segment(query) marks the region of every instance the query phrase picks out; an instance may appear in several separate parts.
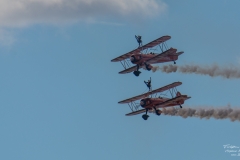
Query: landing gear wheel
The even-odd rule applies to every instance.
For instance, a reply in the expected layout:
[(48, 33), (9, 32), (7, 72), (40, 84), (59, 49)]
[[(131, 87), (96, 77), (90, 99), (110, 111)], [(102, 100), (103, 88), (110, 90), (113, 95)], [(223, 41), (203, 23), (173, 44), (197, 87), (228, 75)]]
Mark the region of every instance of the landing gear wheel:
[(159, 117), (161, 115), (161, 111), (160, 113), (158, 109), (156, 112), (156, 113)]
[(142, 115), (142, 118), (145, 120), (147, 120), (149, 116), (147, 114), (143, 114), (145, 115)]
[(176, 64), (175, 60), (174, 63), (175, 64)]
[(150, 71), (152, 69), (148, 67), (151, 65), (144, 63), (147, 70)]
[(138, 77), (139, 76), (141, 72), (139, 71), (134, 71), (133, 74)]
[(180, 107), (181, 108), (182, 108), (181, 104)]
[(156, 115), (160, 116), (161, 115), (161, 111), (157, 109), (154, 107), (154, 108)]

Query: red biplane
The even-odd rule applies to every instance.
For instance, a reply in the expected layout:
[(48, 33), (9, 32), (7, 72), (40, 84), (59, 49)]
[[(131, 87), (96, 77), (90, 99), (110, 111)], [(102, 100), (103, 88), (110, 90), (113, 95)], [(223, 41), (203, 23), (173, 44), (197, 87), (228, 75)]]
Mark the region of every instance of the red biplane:
[[(127, 103), (132, 111), (131, 113), (126, 114), (126, 116), (130, 116), (140, 114), (145, 112), (146, 113), (142, 115), (143, 120), (147, 120), (149, 116), (147, 115), (148, 111), (160, 115), (162, 112), (159, 108), (171, 107), (179, 105), (181, 109), (183, 107), (180, 105), (184, 104), (184, 101), (190, 98), (192, 98), (185, 95), (181, 95), (181, 93), (177, 91), (176, 87), (182, 84), (181, 82), (175, 82), (171, 84), (170, 84), (152, 91), (130, 98), (119, 102), (118, 103), (122, 104)], [(171, 93), (172, 98), (168, 98), (159, 96), (158, 93), (162, 92), (166, 91), (167, 91)], [(140, 100), (140, 102), (138, 103), (134, 102), (138, 100)], [(140, 106), (145, 109), (139, 109), (139, 105)], [(175, 92), (175, 96), (174, 94)]]
[[(168, 49), (166, 43), (166, 41), (170, 39), (172, 37), (168, 36), (163, 36), (149, 43), (138, 48), (118, 57), (111, 60), (111, 62), (116, 62), (120, 61), (123, 66), (125, 70), (118, 72), (122, 74), (133, 72), (135, 76), (139, 76), (140, 73), (139, 69), (142, 68), (146, 69), (146, 70), (150, 71), (153, 67), (151, 64), (168, 62), (173, 61), (175, 65), (177, 60), (179, 55), (180, 55), (185, 52), (177, 52), (177, 49), (172, 48)], [(150, 50), (155, 50), (158, 48), (153, 48), (157, 46), (159, 46), (161, 50), (161, 54), (150, 52), (148, 52), (148, 48)], [(136, 64), (137, 65), (133, 66), (129, 65), (132, 64)], [(142, 52), (144, 51), (145, 53)]]

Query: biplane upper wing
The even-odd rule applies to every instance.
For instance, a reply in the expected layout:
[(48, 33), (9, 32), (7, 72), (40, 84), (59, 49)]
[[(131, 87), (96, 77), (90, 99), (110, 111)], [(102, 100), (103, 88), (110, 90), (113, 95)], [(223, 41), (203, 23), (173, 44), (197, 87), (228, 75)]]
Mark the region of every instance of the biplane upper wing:
[(140, 52), (142, 50), (139, 48), (136, 49), (131, 51), (125, 54), (111, 60), (111, 62), (117, 62), (128, 58), (133, 54), (137, 52)]
[(182, 100), (186, 100), (192, 97), (187, 97), (187, 95), (180, 95), (180, 96), (167, 100), (157, 105), (156, 108), (159, 108), (168, 107), (168, 105), (176, 103), (176, 105), (178, 105), (177, 102)]
[(144, 98), (151, 94), (156, 94), (154, 93), (162, 92), (171, 88), (173, 88), (182, 84), (182, 82), (174, 82), (174, 83), (167, 85), (163, 87), (157, 89), (150, 92), (145, 93), (131, 98), (118, 102), (118, 103), (122, 104), (124, 103), (128, 103)]
[(149, 94), (149, 92), (143, 94), (127, 99), (119, 102), (117, 102), (121, 104), (125, 103), (129, 103), (143, 98), (148, 96)]
[(135, 115), (146, 112), (146, 109), (143, 109), (136, 111), (126, 114), (126, 116), (130, 116)]
[(151, 64), (156, 62), (163, 57), (171, 55), (175, 55), (177, 50), (178, 49), (171, 48), (166, 51), (160, 54), (159, 54), (152, 58), (146, 61), (146, 62)]
[(159, 38), (145, 45), (144, 45), (141, 47), (131, 51), (125, 54), (111, 60), (111, 62), (117, 62), (125, 59), (130, 57), (133, 53), (138, 52), (139, 52), (148, 48), (151, 48), (168, 40), (172, 37), (169, 36), (163, 36)]
[(170, 39), (172, 37), (170, 36), (163, 36), (147, 44), (142, 46), (141, 48), (140, 46), (141, 50), (144, 50), (148, 48), (151, 48), (164, 42)]
[[(132, 72), (133, 71), (137, 70), (137, 66), (138, 65), (134, 66), (119, 72), (119, 74), (123, 74)], [(140, 67), (139, 66), (139, 68), (140, 68)]]
[(174, 83), (167, 85), (163, 87), (157, 89), (150, 92), (148, 93), (150, 94), (154, 94), (160, 92), (162, 92), (171, 88), (173, 88), (182, 84), (182, 82), (174, 82)]

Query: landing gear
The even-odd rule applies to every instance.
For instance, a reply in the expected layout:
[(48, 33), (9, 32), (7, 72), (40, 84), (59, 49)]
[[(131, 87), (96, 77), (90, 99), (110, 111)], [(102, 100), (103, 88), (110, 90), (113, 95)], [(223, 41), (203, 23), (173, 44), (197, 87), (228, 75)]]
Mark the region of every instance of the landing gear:
[(145, 115), (142, 115), (142, 118), (145, 120), (147, 120), (149, 116), (147, 114), (143, 114)]
[(146, 114), (142, 115), (142, 118), (145, 120), (147, 120), (149, 116), (147, 115), (148, 109), (146, 109)]
[(175, 64), (176, 64), (175, 60), (174, 63)]
[(158, 110), (154, 107), (155, 112), (159, 117), (161, 115), (161, 111), (159, 110)]
[(182, 108), (181, 104), (180, 107), (181, 108)]
[(138, 77), (139, 76), (141, 72), (139, 71), (134, 71), (133, 74)]
[(137, 70), (132, 73), (136, 76), (139, 76), (141, 72), (139, 70), (139, 65), (137, 65)]
[(150, 71), (151, 70), (150, 65), (151, 64), (144, 63), (147, 70)]

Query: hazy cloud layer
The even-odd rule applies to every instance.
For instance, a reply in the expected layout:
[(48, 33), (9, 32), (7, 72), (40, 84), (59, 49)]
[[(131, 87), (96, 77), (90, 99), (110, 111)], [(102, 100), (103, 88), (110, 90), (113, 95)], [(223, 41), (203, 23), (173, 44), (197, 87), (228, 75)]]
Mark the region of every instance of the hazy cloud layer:
[(93, 20), (99, 19), (114, 18), (120, 18), (129, 20), (133, 19), (142, 19), (150, 17), (156, 15), (160, 14), (166, 10), (167, 6), (164, 2), (153, 0), (0, 0), (0, 27), (14, 27), (25, 26), (33, 24), (43, 24), (41, 23), (51, 24), (72, 23), (80, 21)]
[(8, 46), (12, 45), (15, 41), (14, 35), (9, 31), (1, 29), (0, 30), (0, 45), (3, 46)]

